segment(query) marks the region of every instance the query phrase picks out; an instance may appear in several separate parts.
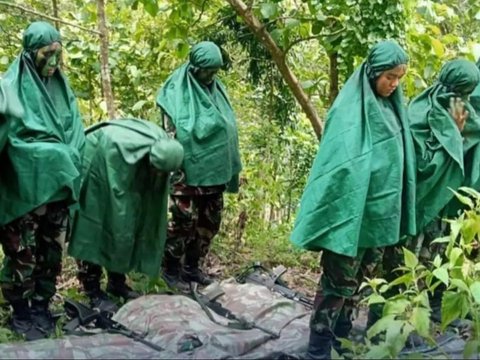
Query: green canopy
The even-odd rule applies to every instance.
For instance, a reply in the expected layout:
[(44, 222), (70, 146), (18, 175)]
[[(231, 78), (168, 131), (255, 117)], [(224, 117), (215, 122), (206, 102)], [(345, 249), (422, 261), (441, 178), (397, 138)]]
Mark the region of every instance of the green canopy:
[(35, 67), (34, 53), (37, 49), (56, 41), (60, 42), (60, 34), (50, 24), (43, 22), (34, 22), (25, 30), (23, 44), (25, 48), (4, 74), (4, 80), (8, 85), (10, 90), (17, 95), (24, 109), (22, 118), (16, 118), (12, 115), (5, 115), (6, 120), (11, 123), (7, 142), (0, 163), (0, 227), (48, 202), (63, 200), (68, 204), (77, 200), (80, 187), (81, 154), (84, 144), (84, 136), (82, 124), (75, 97), (63, 74), (58, 70), (49, 78), (40, 77)]
[[(439, 215), (453, 215), (459, 208), (459, 204), (455, 201), (449, 204), (453, 197), (453, 193), (448, 188), (457, 189), (461, 186), (470, 186), (478, 189), (480, 177), (480, 120), (468, 101), (464, 99), (476, 87), (480, 80), (480, 73), (474, 63), (466, 60), (459, 59), (448, 62), (442, 67), (438, 82), (425, 90), (412, 101), (408, 109), (408, 117), (414, 141), (417, 161), (417, 226), (420, 230)], [(462, 134), (455, 123), (448, 110), (451, 97), (463, 97), (466, 108), (470, 114)], [(449, 207), (441, 214), (447, 203)]]
[(158, 276), (164, 251), (167, 227), (168, 173), (178, 168), (183, 160), (183, 149), (177, 141), (172, 139), (158, 126), (148, 121), (136, 119), (125, 119), (105, 122), (95, 125), (87, 130), (86, 145), (83, 160), (83, 180), (80, 198), (80, 209), (75, 213), (68, 253), (75, 258), (89, 261), (100, 265), (114, 272), (125, 273), (134, 270), (154, 277)]
[(236, 119), (223, 84), (217, 78), (208, 86), (202, 84), (196, 80), (192, 73), (193, 67), (218, 69), (223, 63), (222, 56), (219, 48), (213, 42), (200, 42), (192, 48), (189, 61), (181, 66), (172, 73), (157, 95), (157, 105), (169, 116), (176, 128), (176, 138), (183, 145), (185, 152), (184, 162), (182, 166), (185, 172), (187, 185), (196, 186), (208, 186), (228, 184), (227, 191), (237, 192), (238, 188), (238, 176), (241, 170)]
[(368, 57), (347, 81), (328, 113), (323, 137), (302, 197), (291, 238), (294, 244), (306, 249), (316, 251), (324, 249), (347, 256), (356, 256), (358, 248), (380, 247), (398, 243), (401, 234), (415, 234), (414, 198), (415, 170), (413, 146), (405, 116), (402, 90), (399, 86), (387, 99), (377, 96), (372, 86), (382, 72), (408, 62), (408, 57), (395, 41), (383, 41), (374, 46)]

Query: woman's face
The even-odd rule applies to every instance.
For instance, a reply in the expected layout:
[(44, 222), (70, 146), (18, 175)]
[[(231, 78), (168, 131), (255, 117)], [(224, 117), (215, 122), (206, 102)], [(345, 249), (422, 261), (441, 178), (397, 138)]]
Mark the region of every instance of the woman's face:
[(53, 75), (58, 68), (60, 64), (61, 59), (62, 47), (58, 41), (37, 50), (35, 58), (35, 64), (39, 73), (44, 77), (49, 77)]
[(376, 92), (382, 97), (388, 97), (395, 91), (399, 84), (401, 79), (405, 74), (407, 70), (407, 65), (401, 64), (392, 69), (384, 71), (378, 78), (376, 81)]
[(199, 68), (194, 74), (195, 78), (199, 81), (206, 85), (210, 85), (213, 81), (215, 76), (219, 70), (218, 68), (211, 69), (207, 69)]

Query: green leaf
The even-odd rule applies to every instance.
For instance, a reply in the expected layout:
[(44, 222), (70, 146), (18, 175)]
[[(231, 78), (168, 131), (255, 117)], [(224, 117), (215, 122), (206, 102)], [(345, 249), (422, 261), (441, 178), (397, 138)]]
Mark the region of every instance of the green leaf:
[(480, 353), (480, 341), (476, 339), (472, 339), (466, 343), (463, 354), (464, 359), (471, 359), (473, 355), (478, 353), (479, 351)]
[(454, 194), (458, 199), (460, 202), (466, 205), (471, 209), (473, 209), (474, 208), (474, 204), (472, 200), (469, 197), (462, 195), (458, 192), (453, 190), (454, 189), (449, 188)]
[(369, 306), (373, 304), (383, 303), (385, 302), (385, 298), (382, 296), (377, 294), (373, 294), (368, 297), (368, 304)]
[(432, 244), (435, 243), (448, 243), (450, 240), (450, 236), (444, 236), (446, 237), (441, 237), (437, 238), (431, 242)]
[(457, 190), (459, 190), (477, 199), (478, 200), (480, 200), (480, 192), (477, 191), (471, 188), (467, 187), (461, 187)]
[(439, 268), (440, 267), (442, 263), (442, 259), (441, 259), (440, 255), (437, 254), (434, 259), (433, 262), (433, 266), (434, 264), (435, 268)]
[(470, 290), (472, 295), (474, 299), (477, 304), (480, 304), (480, 282), (478, 281), (476, 281), (470, 285)]
[(458, 259), (463, 253), (462, 249), (458, 248), (453, 248), (450, 253), (449, 256), (449, 261), (452, 266), (454, 266), (457, 262)]
[(449, 291), (445, 291), (442, 298), (441, 309), (441, 313), (442, 319), (441, 323), (442, 331), (454, 320), (460, 317), (464, 303), (465, 298), (461, 295), (465, 293), (460, 293)]
[(404, 256), (405, 266), (411, 269), (414, 268), (418, 265), (418, 260), (414, 253), (407, 249), (408, 248), (403, 247)]
[(159, 8), (156, 0), (141, 0), (147, 13), (154, 17), (157, 15)]
[(307, 81), (303, 81), (302, 80), (301, 85), (303, 89), (308, 89), (314, 86), (315, 85), (315, 81), (311, 80), (305, 80)]
[(393, 315), (388, 315), (384, 316), (380, 319), (367, 330), (367, 337), (370, 339), (376, 335), (382, 332), (387, 330), (389, 327), (394, 326), (398, 326), (401, 321), (394, 320), (396, 315), (391, 314)]
[(408, 299), (402, 297), (394, 300), (389, 299), (385, 304), (384, 307), (383, 314), (386, 315), (398, 315), (403, 314), (408, 306), (409, 306), (410, 302)]
[(143, 108), (143, 106), (148, 102), (145, 100), (141, 100), (139, 101), (133, 105), (132, 109), (133, 111), (137, 111)]
[(296, 27), (300, 25), (300, 21), (296, 19), (289, 18), (285, 20), (285, 26), (287, 29), (291, 29)]
[(428, 309), (421, 307), (417, 307), (413, 309), (410, 321), (419, 335), (423, 337), (429, 336), (430, 326), (430, 312)]
[(460, 279), (454, 279), (456, 278), (452, 279), (451, 280), (451, 285), (459, 289), (459, 290), (464, 291), (468, 293), (470, 290), (468, 286), (464, 281)]
[(443, 57), (445, 50), (443, 45), (438, 39), (432, 38), (431, 40), (431, 44), (437, 57)]
[(433, 275), (438, 279), (448, 286), (449, 282), (449, 275), (447, 269), (446, 269), (442, 267), (433, 270)]
[(267, 3), (262, 3), (261, 6), (260, 11), (263, 17), (264, 18), (269, 19), (275, 16), (277, 12), (277, 4), (273, 3)]

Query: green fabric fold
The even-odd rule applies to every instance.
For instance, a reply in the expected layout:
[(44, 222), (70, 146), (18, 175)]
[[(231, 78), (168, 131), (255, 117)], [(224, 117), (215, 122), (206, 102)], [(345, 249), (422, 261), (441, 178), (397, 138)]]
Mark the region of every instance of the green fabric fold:
[[(461, 207), (450, 189), (456, 190), (462, 186), (470, 186), (478, 189), (480, 177), (480, 119), (471, 104), (466, 98), (478, 84), (480, 80), (480, 73), (474, 63), (463, 59), (457, 59), (446, 63), (441, 70), (438, 82), (425, 90), (410, 103), (408, 110), (408, 117), (414, 141), (417, 161), (417, 226), (420, 231), (438, 216), (447, 216), (454, 215)], [(462, 97), (470, 114), (462, 134), (448, 111), (451, 97)], [(472, 99), (476, 98), (472, 93)]]
[(125, 273), (133, 270), (154, 277), (158, 276), (163, 256), (167, 230), (168, 172), (175, 170), (181, 165), (183, 158), (183, 149), (179, 142), (170, 138), (160, 127), (148, 121), (137, 119), (121, 119), (101, 123), (87, 129), (86, 145), (83, 160), (83, 180), (79, 205), (79, 210), (75, 213), (68, 253), (75, 258), (89, 261), (100, 265), (111, 271)]
[(303, 194), (291, 238), (294, 244), (308, 250), (318, 251), (324, 249), (347, 256), (356, 256), (359, 248), (380, 247), (398, 243), (401, 234), (415, 234), (415, 170), (413, 145), (405, 115), (402, 91), (400, 86), (386, 99), (377, 96), (372, 88), (375, 78), (384, 71), (409, 62), (406, 54), (395, 41), (386, 41), (378, 44), (372, 49), (368, 57), (347, 81), (328, 113), (324, 134)]
[(66, 79), (59, 69), (50, 78), (42, 78), (35, 68), (34, 57), (35, 50), (56, 41), (60, 42), (60, 34), (50, 24), (43, 22), (34, 22), (26, 29), (23, 40), (24, 50), (10, 66), (2, 79), (23, 105), (24, 114), (19, 118), (12, 114), (3, 116), (9, 124), (8, 138), (0, 162), (0, 227), (46, 203), (61, 200), (70, 205), (77, 200), (80, 188), (81, 155), (85, 138), (81, 119), (75, 97)]
[(182, 167), (185, 172), (187, 185), (194, 186), (209, 186), (229, 184), (228, 191), (234, 192), (238, 191), (238, 177), (242, 167), (240, 158), (237, 127), (234, 112), (227, 95), (225, 88), (219, 79), (215, 78), (212, 84), (206, 86), (197, 81), (192, 73), (193, 67), (204, 68), (219, 68), (223, 63), (222, 56), (220, 50), (213, 42), (201, 42), (192, 48), (189, 61), (181, 66), (172, 73), (157, 95), (157, 105), (169, 116), (176, 128), (176, 139), (184, 146), (185, 155)]

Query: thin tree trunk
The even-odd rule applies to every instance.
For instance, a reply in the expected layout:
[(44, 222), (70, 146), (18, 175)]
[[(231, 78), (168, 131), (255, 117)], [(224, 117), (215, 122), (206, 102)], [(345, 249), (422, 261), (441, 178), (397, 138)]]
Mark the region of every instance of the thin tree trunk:
[[(58, 15), (58, 4), (57, 0), (52, 0), (53, 14), (54, 17), (56, 18), (60, 17)], [(59, 22), (57, 21), (55, 21), (55, 27), (58, 31), (59, 29)]]
[(227, 0), (230, 5), (234, 8), (237, 13), (245, 22), (250, 29), (264, 46), (267, 48), (278, 68), (282, 76), (313, 126), (315, 132), (320, 139), (323, 129), (322, 122), (317, 113), (313, 105), (301, 86), (298, 80), (286, 63), (285, 54), (277, 45), (262, 23), (258, 20), (247, 5), (241, 0)]
[(330, 67), (329, 71), (330, 83), (329, 98), (330, 104), (332, 104), (338, 94), (338, 53), (334, 52), (335, 53), (328, 54), (330, 62)]
[(102, 85), (103, 95), (106, 103), (107, 111), (109, 119), (116, 119), (116, 114), (114, 100), (111, 82), (110, 70), (108, 61), (109, 57), (109, 49), (108, 30), (106, 25), (105, 4), (105, 0), (97, 0), (98, 22), (98, 29), (100, 33), (100, 55), (101, 71)]

